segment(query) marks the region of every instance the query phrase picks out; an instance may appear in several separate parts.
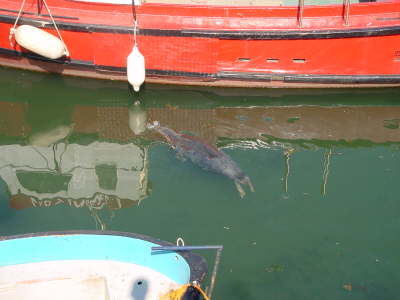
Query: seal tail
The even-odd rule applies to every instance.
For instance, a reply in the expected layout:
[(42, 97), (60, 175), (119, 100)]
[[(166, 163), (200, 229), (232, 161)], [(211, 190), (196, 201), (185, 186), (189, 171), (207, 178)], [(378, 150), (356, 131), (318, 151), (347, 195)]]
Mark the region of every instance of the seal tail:
[(249, 177), (247, 176), (246, 175), (245, 181), (246, 185), (247, 183), (249, 187), (251, 191), (251, 192), (255, 192), (254, 186), (253, 186)]

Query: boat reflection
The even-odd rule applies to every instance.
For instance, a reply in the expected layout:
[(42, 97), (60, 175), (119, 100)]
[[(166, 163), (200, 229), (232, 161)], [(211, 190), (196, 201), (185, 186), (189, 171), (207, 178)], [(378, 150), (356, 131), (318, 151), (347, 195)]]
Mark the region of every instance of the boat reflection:
[(361, 106), (281, 106), (217, 107), (192, 110), (170, 105), (162, 109), (156, 108), (149, 108), (150, 119), (158, 120), (163, 124), (178, 131), (188, 131), (207, 141), (220, 147), (266, 149), (281, 149), (283, 155), (284, 171), (282, 178), (284, 192), (288, 193), (290, 173), (294, 171), (290, 167), (290, 162), (297, 150), (317, 150), (322, 149), (324, 153), (321, 163), (321, 195), (326, 196), (332, 157), (335, 153), (335, 147), (358, 147), (399, 144), (400, 138), (398, 117), (400, 113), (400, 106)]
[[(134, 205), (149, 195), (148, 172), (148, 148), (153, 141), (163, 141), (162, 136), (145, 130), (145, 124), (156, 120), (173, 130), (196, 136), (210, 144), (219, 147), (266, 149), (282, 152), (282, 170), (283, 192), (288, 193), (291, 174), (296, 171), (291, 166), (291, 161), (298, 151), (306, 149), (325, 152), (321, 158), (321, 194), (326, 195), (329, 174), (336, 148), (344, 147), (357, 147), (400, 144), (400, 108), (397, 104), (399, 90), (389, 90), (394, 99), (385, 96), (385, 103), (380, 102), (382, 91), (360, 90), (352, 93), (352, 103), (344, 104), (345, 91), (301, 91), (300, 96), (293, 96), (293, 91), (287, 94), (268, 96), (268, 91), (263, 90), (261, 94), (235, 96), (228, 90), (193, 89), (150, 86), (142, 93), (140, 102), (134, 101), (124, 85), (93, 81), (83, 84), (80, 80), (69, 78), (50, 79), (51, 86), (61, 90), (70, 98), (56, 101), (50, 96), (55, 94), (53, 89), (32, 100), (25, 88), (20, 91), (4, 78), (12, 91), (0, 103), (0, 175), (7, 184), (11, 195), (10, 204), (13, 208), (42, 207), (63, 204), (71, 206), (114, 210)], [(41, 92), (48, 83), (46, 78), (31, 81)]]
[[(396, 122), (400, 112), (400, 106), (336, 106), (331, 107), (315, 106), (299, 106), (285, 107), (253, 107), (246, 110), (239, 108), (222, 108), (217, 110), (217, 136), (232, 140), (237, 147), (263, 147), (263, 145), (281, 147), (284, 155), (285, 171), (283, 178), (283, 190), (287, 194), (290, 174), (290, 162), (297, 149), (309, 149), (314, 150), (323, 149), (324, 153), (322, 160), (321, 181), (321, 195), (326, 196), (327, 188), (332, 159), (335, 154), (335, 147), (356, 147), (398, 144), (400, 140), (399, 127)], [(257, 142), (251, 143), (242, 143), (249, 139)], [(395, 124), (389, 127), (388, 124)]]
[(398, 130), (399, 126), (397, 122), (400, 110), (400, 106), (344, 106), (332, 107), (310, 106), (283, 106), (281, 107), (253, 107), (248, 109), (236, 108), (222, 108), (217, 110), (216, 117), (218, 123), (217, 136), (228, 137), (235, 139), (256, 138), (263, 136), (269, 140), (279, 140), (294, 143), (308, 143), (332, 145), (336, 144), (349, 145), (362, 141), (380, 144), (390, 142), (399, 142), (400, 138)]
[(118, 209), (131, 206), (147, 196), (147, 151), (131, 143), (122, 145), (116, 143), (100, 142), (94, 142), (87, 145), (71, 144), (60, 142), (47, 147), (41, 147), (29, 145), (19, 145), (13, 144), (0, 146), (0, 176), (7, 184), (10, 195), (10, 205), (14, 208), (19, 209), (29, 207), (46, 207), (61, 204), (61, 203), (76, 207), (84, 207), (100, 209), (106, 207), (110, 209)]

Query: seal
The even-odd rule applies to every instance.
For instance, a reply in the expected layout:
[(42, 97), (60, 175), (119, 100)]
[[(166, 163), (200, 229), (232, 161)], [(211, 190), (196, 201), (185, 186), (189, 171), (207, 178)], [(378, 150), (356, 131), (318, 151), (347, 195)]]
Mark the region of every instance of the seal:
[(147, 128), (158, 132), (165, 137), (169, 144), (176, 150), (178, 159), (183, 160), (189, 159), (193, 163), (203, 169), (224, 175), (233, 180), (241, 198), (243, 198), (246, 194), (242, 186), (243, 185), (248, 185), (251, 191), (254, 192), (254, 188), (250, 180), (249, 176), (245, 174), (230, 156), (211, 145), (195, 137), (176, 132), (170, 128), (161, 126), (158, 121), (154, 121), (152, 124), (148, 124)]

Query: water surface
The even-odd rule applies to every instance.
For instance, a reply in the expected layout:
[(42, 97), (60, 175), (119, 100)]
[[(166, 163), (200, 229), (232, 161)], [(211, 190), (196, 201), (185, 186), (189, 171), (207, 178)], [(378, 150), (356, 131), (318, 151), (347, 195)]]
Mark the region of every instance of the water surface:
[[(84, 229), (114, 230), (141, 233), (173, 242), (181, 236), (188, 245), (223, 244), (224, 248), (214, 299), (396, 299), (400, 291), (398, 283), (400, 216), (399, 191), (400, 93), (399, 89), (321, 90), (259, 90), (191, 88), (147, 85), (139, 96), (133, 96), (125, 83), (80, 79), (0, 69), (0, 235), (45, 231)], [(163, 125), (199, 138), (229, 154), (251, 178), (255, 191), (241, 200), (232, 181), (220, 175), (204, 171), (188, 162), (181, 162), (162, 137), (152, 132), (142, 132), (142, 122), (157, 120)], [(209, 263), (213, 263), (213, 253), (205, 253)], [(141, 100), (141, 107), (132, 107), (135, 100)]]

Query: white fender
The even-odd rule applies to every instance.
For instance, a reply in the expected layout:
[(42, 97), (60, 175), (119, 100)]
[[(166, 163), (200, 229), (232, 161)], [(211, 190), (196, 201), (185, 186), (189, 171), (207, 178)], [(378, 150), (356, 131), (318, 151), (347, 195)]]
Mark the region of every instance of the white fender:
[(145, 79), (145, 61), (144, 57), (140, 52), (136, 45), (135, 45), (130, 53), (127, 58), (127, 73), (128, 81), (133, 87), (136, 92), (138, 92)]
[(28, 25), (20, 25), (15, 31), (15, 39), (18, 44), (24, 48), (44, 57), (51, 59), (57, 59), (67, 54), (67, 51), (64, 44), (60, 39), (53, 35), (41, 29)]

